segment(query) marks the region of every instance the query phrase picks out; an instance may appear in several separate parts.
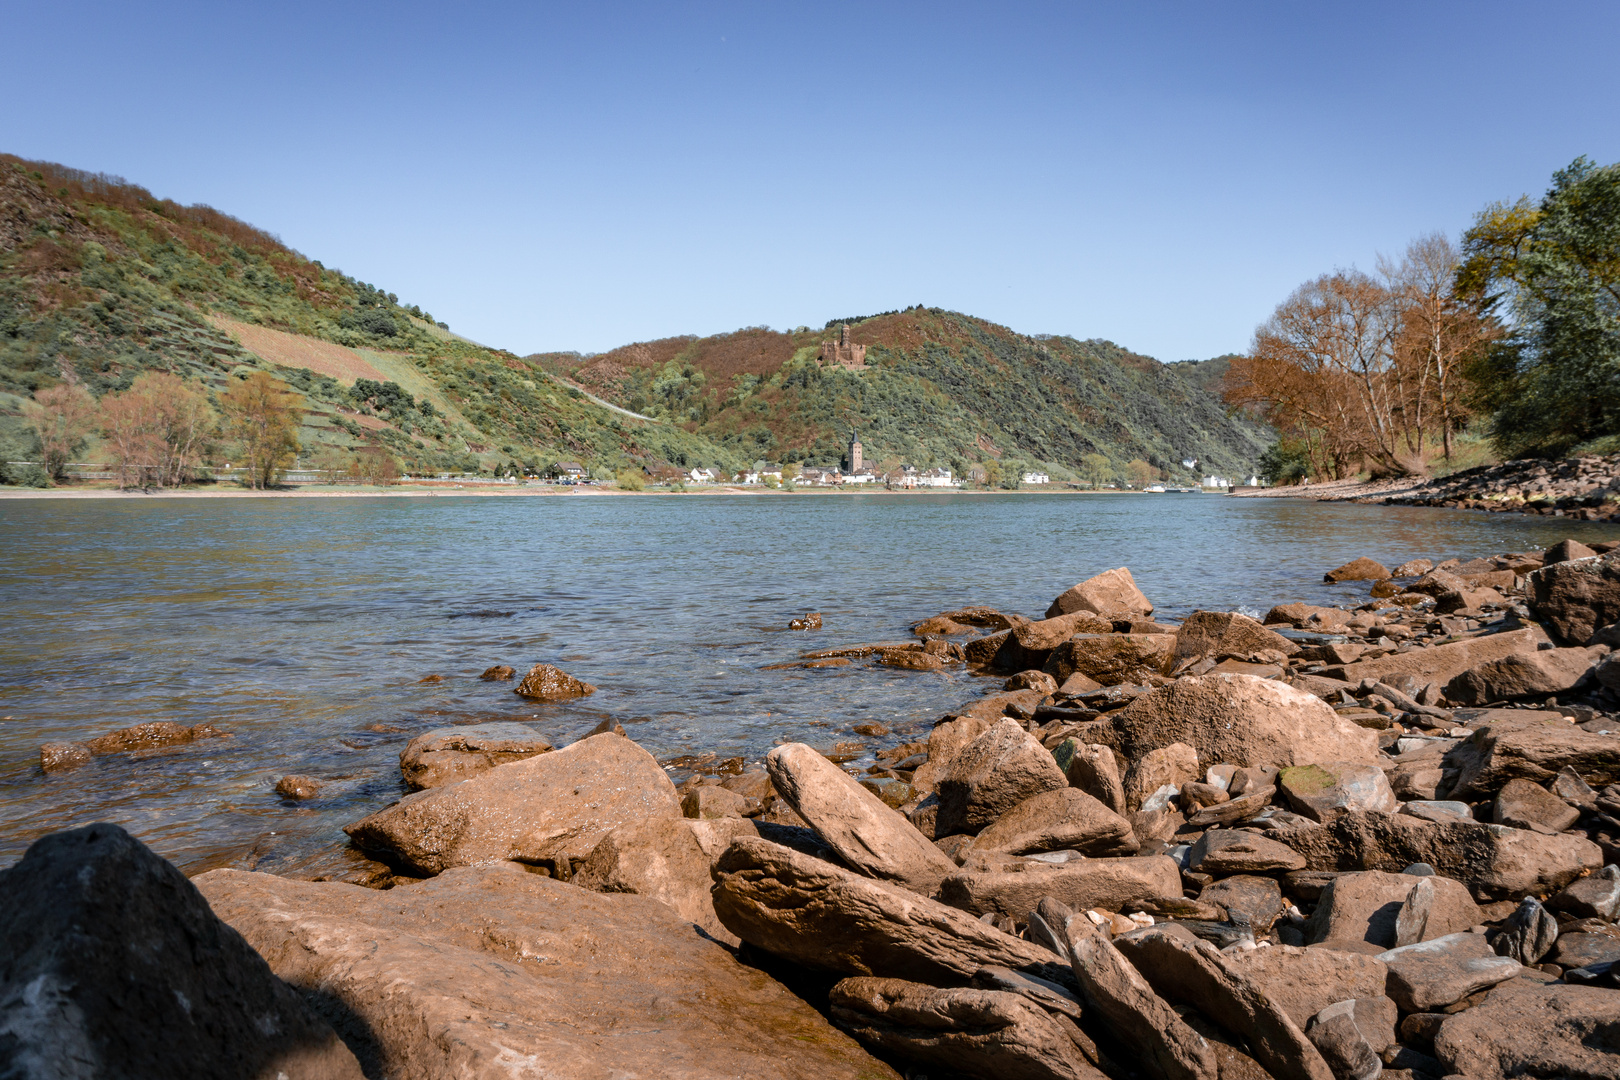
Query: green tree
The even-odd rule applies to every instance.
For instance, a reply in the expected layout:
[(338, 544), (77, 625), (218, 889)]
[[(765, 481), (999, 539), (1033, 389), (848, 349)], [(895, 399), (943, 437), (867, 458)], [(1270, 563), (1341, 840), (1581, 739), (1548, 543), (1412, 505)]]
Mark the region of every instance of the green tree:
[(1113, 465), (1107, 456), (1097, 452), (1091, 452), (1083, 456), (1081, 464), (1083, 473), (1092, 488), (1101, 488), (1113, 474)]
[(1308, 475), (1310, 463), (1308, 447), (1302, 439), (1283, 437), (1261, 454), (1259, 461), (1259, 475), (1269, 483), (1276, 485), (1296, 485)]

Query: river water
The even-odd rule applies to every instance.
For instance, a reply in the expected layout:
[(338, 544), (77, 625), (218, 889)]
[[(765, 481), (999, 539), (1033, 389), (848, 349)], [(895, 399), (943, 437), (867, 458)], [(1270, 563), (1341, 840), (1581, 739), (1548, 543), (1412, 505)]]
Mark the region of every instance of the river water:
[[(910, 623), (949, 608), (982, 603), (1039, 617), (1053, 596), (1091, 574), (1125, 564), (1165, 617), (1203, 608), (1263, 611), (1274, 603), (1359, 601), (1366, 585), (1324, 586), (1322, 572), (1363, 554), (1386, 562), (1539, 549), (1567, 536), (1593, 541), (1620, 536), (1615, 526), (1520, 516), (1194, 495), (819, 495), (459, 498), (5, 500), (0, 507), (0, 865), (10, 865), (38, 835), (98, 820), (117, 821), (190, 872), (218, 864), (297, 872), (336, 858), (342, 826), (399, 797), (398, 753), (417, 732), (494, 718), (527, 722), (560, 747), (611, 716), (661, 760), (707, 752), (757, 761), (775, 742), (798, 739), (827, 747), (871, 719), (896, 729), (893, 738), (863, 741), (874, 751), (997, 684), (967, 675), (894, 671), (860, 663), (832, 670), (761, 670), (817, 647), (907, 638)], [(147, 757), (105, 756), (71, 772), (43, 775), (37, 761), (41, 742), (86, 739), (146, 720), (213, 723), (233, 736)], [(538, 706), (477, 675), (497, 662), (523, 670), (539, 660), (554, 663), (600, 687), (589, 699)], [(327, 778), (323, 798), (294, 805), (271, 790), (287, 772)], [(789, 618), (820, 610), (822, 632), (785, 632)]]

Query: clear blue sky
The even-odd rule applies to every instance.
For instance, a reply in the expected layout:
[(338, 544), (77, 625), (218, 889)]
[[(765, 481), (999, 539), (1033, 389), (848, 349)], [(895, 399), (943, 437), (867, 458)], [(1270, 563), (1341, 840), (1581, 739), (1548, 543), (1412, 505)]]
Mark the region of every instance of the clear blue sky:
[(1428, 230), (1460, 231), (1487, 201), (1543, 192), (1551, 173), (1578, 155), (1620, 160), (1620, 6), (1614, 3), (1098, 4), (449, 4), (5, 3), (0, 5), (6, 40), (0, 150), (122, 176), (183, 202), (206, 202), (269, 230), (306, 254), (421, 304), (470, 338), (516, 350), (602, 350), (634, 340), (763, 324), (782, 328), (921, 303), (972, 312), (1026, 332), (1105, 337), (1166, 361), (1245, 349), (1253, 329), (1298, 282), (1341, 265), (1366, 267)]

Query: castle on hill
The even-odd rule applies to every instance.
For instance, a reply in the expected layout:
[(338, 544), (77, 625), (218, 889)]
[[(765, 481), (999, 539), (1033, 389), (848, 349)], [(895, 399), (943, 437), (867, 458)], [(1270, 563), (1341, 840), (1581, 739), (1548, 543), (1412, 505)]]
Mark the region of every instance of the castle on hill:
[(820, 357), (823, 364), (835, 364), (849, 370), (864, 370), (866, 366), (865, 362), (866, 346), (854, 344), (850, 341), (850, 327), (846, 324), (841, 326), (838, 341), (826, 341), (822, 343)]

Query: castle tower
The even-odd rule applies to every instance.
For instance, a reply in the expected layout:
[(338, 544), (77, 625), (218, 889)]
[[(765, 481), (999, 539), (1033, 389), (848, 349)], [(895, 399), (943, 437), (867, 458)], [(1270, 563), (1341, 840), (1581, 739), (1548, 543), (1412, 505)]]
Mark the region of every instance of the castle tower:
[[(848, 451), (849, 467), (850, 473), (856, 473), (862, 470), (862, 460), (863, 448), (856, 431), (853, 427)], [(847, 326), (844, 331), (847, 335)]]

